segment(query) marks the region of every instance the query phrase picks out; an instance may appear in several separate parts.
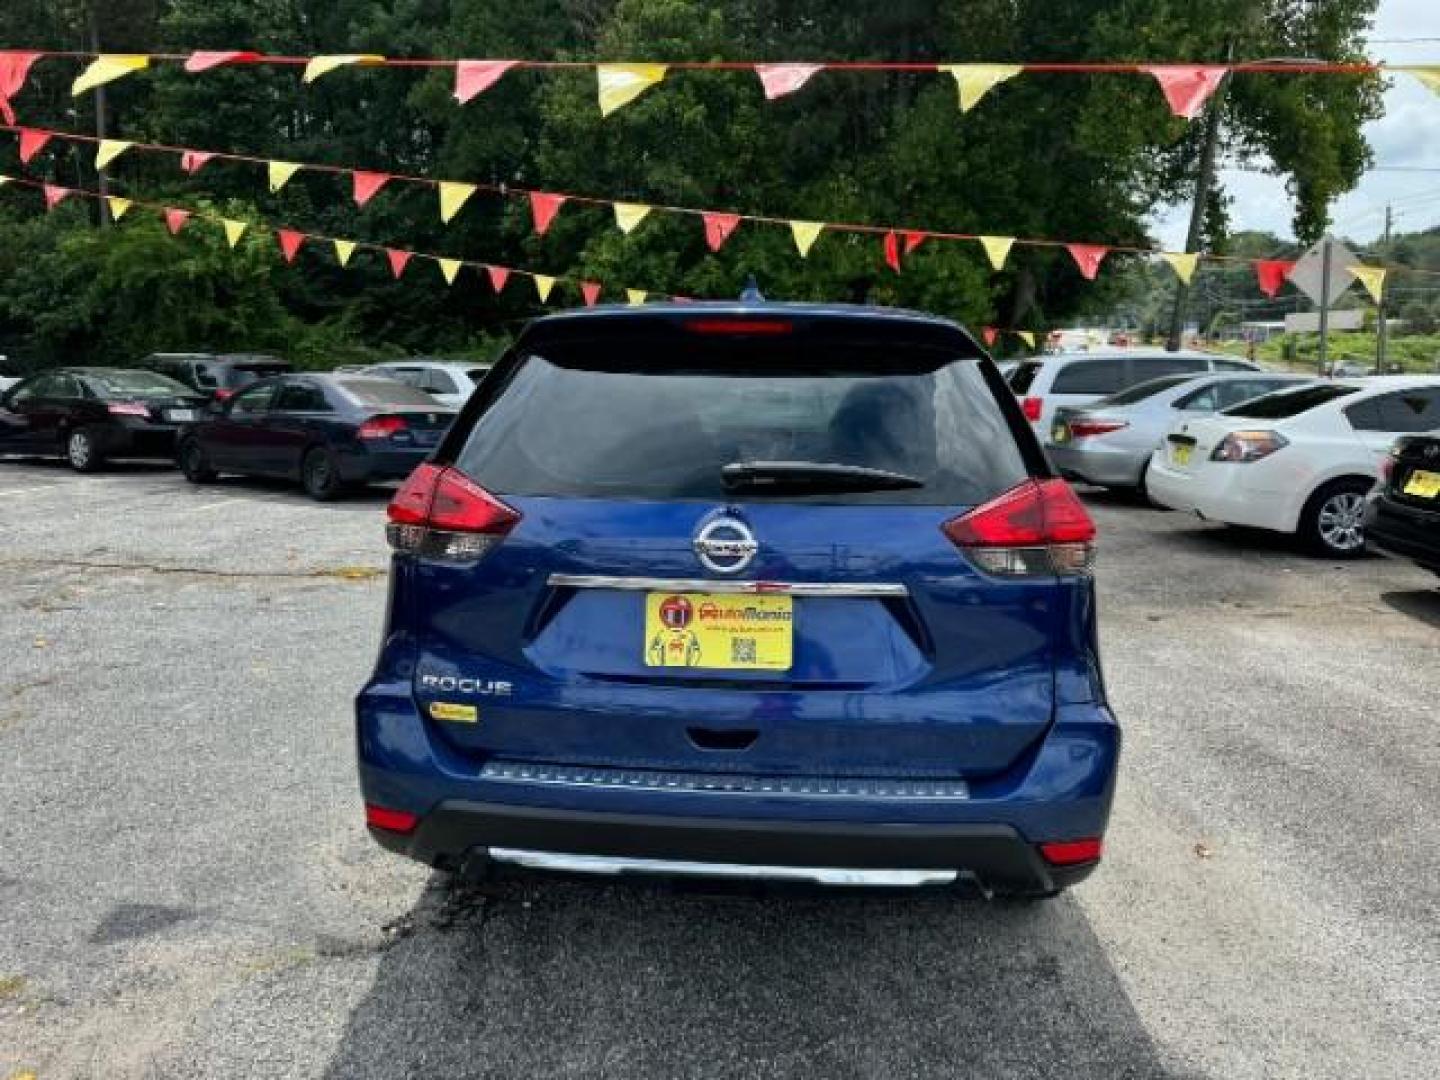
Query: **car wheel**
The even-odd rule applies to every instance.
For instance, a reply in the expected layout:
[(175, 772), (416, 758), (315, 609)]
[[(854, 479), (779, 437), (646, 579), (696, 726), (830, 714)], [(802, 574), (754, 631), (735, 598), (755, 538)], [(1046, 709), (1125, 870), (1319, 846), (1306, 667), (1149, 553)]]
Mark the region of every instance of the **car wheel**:
[(1302, 513), (1299, 533), (1302, 539), (1317, 553), (1334, 558), (1357, 558), (1365, 552), (1364, 520), (1365, 498), (1372, 484), (1358, 479), (1344, 479), (1325, 485), (1313, 495)]
[(180, 469), (187, 480), (196, 484), (204, 484), (212, 482), (217, 478), (217, 473), (210, 465), (203, 449), (197, 438), (189, 438), (182, 443), (178, 455)]
[(338, 466), (333, 457), (327, 450), (317, 447), (306, 453), (302, 465), (302, 481), (305, 491), (316, 501), (331, 501), (338, 497), (344, 487)]
[(77, 428), (67, 433), (65, 445), (65, 456), (68, 463), (75, 471), (84, 473), (96, 471), (103, 463), (93, 432), (86, 428)]

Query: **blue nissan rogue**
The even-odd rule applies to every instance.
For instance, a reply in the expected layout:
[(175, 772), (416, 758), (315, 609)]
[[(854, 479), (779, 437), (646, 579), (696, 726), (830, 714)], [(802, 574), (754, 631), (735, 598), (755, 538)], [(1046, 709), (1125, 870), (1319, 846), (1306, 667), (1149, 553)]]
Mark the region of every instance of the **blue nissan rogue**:
[(1121, 734), (1106, 701), (1097, 647), (1092, 520), (1065, 482), (1054, 474), (1000, 375), (967, 331), (939, 318), (875, 308), (744, 303), (598, 308), (544, 318), (529, 327), (471, 398), (433, 456), (406, 481), (388, 509), (393, 568), (382, 654), (357, 703), (360, 778), (370, 832), (383, 846), (435, 866), (475, 874), (498, 862), (550, 870), (773, 877), (851, 884), (927, 884), (965, 880), (992, 894), (1046, 896), (1082, 879), (1098, 864), (1116, 776)]

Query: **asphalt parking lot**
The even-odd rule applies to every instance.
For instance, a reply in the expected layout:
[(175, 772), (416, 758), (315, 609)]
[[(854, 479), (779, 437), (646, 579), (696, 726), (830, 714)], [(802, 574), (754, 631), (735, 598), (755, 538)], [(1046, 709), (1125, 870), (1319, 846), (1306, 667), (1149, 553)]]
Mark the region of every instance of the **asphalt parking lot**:
[(1111, 692), (1128, 737), (1106, 863), (1092, 880), (1051, 904), (1011, 905), (934, 894), (838, 895), (809, 891), (522, 880), (470, 889), (383, 853), (364, 835), (353, 774), (350, 701), (373, 659), (385, 596), (382, 494), (319, 507), (286, 487), (236, 481), (195, 489), (166, 469), (131, 467), (83, 478), (55, 465), (0, 464), (0, 1076), (54, 1077), (939, 1077), (943, 1076), (1420, 1077), (1440, 1061), (1440, 580), (1404, 563), (1315, 561), (1280, 544), (1096, 494), (1087, 498), (1101, 528), (1102, 633)]

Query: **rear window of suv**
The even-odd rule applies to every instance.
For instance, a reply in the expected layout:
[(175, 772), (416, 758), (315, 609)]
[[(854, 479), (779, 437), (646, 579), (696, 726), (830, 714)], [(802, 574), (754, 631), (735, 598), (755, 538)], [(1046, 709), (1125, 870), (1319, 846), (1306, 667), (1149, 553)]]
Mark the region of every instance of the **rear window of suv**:
[(828, 490), (782, 496), (787, 501), (857, 504), (972, 505), (1022, 482), (1030, 474), (1008, 422), (976, 361), (907, 348), (902, 356), (880, 348), (826, 347), (822, 368), (798, 361), (782, 348), (687, 347), (682, 361), (655, 356), (629, 356), (612, 344), (612, 355), (596, 360), (593, 347), (525, 357), (470, 433), (457, 462), (462, 471), (497, 494), (645, 500), (747, 500), (767, 496), (752, 489), (739, 496), (722, 482), (725, 466), (792, 461), (883, 470), (915, 479), (917, 486), (888, 490)]

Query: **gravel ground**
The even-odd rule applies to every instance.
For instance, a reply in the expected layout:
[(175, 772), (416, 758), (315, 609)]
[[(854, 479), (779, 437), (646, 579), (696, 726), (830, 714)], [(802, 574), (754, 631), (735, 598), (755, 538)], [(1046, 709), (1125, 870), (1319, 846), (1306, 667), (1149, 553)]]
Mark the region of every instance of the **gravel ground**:
[(1088, 500), (1102, 527), (1102, 631), (1113, 698), (1128, 735), (1105, 868), (1059, 901), (1025, 908), (929, 893), (862, 896), (739, 886), (614, 885), (523, 879), (471, 890), (379, 851), (363, 833), (353, 776), (350, 701), (374, 654), (384, 599), (383, 495), (316, 507), (285, 487), (236, 482), (191, 489), (169, 471), (131, 467), (84, 479), (55, 466), (10, 463), (0, 469), (0, 874), (0, 1076), (59, 1077), (885, 1077), (995, 1076), (1422, 1077), (1440, 1060), (1440, 735), (1440, 594), (1434, 578), (1400, 562), (1317, 562), (1276, 543), (1096, 495)]

